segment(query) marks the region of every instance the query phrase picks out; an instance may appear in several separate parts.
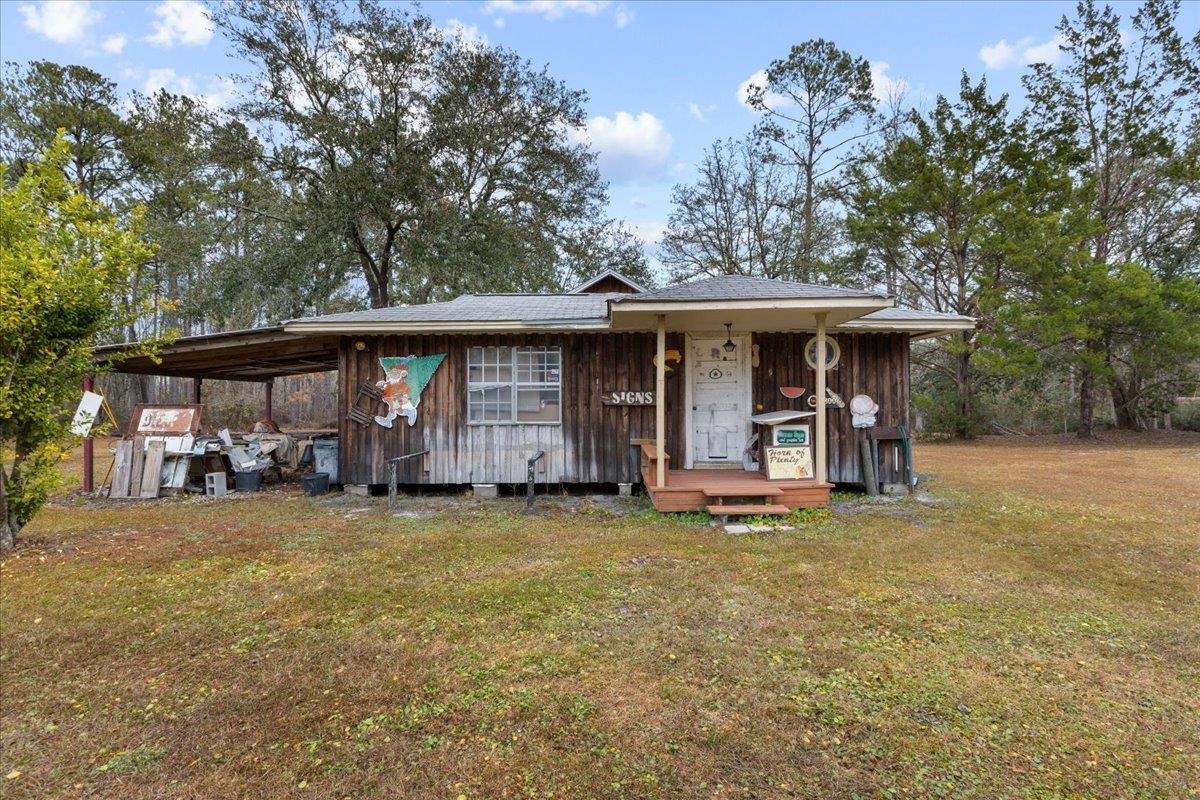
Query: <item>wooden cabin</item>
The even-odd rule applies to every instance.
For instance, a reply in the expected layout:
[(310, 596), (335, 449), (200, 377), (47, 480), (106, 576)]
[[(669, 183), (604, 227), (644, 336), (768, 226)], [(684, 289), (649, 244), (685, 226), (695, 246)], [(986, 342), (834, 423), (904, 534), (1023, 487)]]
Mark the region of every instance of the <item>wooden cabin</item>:
[[(972, 328), (971, 318), (895, 308), (892, 299), (870, 291), (725, 275), (648, 291), (611, 270), (567, 294), (466, 294), (451, 301), (295, 319), (271, 328), (180, 340), (163, 351), (158, 362), (122, 355), (119, 346), (98, 352), (120, 371), (222, 379), (269, 380), (276, 376), (336, 368), (339, 378), (339, 483), (378, 486), (388, 482), (388, 460), (421, 452), (398, 463), (400, 485), (460, 486), (525, 483), (531, 457), (542, 454), (533, 466), (538, 484), (644, 485), (656, 509), (676, 511), (724, 506), (731, 513), (766, 513), (827, 503), (834, 484), (862, 484), (860, 444), (869, 429), (853, 427), (850, 399), (863, 394), (876, 404), (875, 426), (889, 428), (909, 425), (910, 342)], [(797, 411), (808, 467), (775, 467), (775, 454), (748, 445), (754, 435), (775, 436), (770, 427), (753, 423), (751, 418), (773, 411)], [(880, 448), (880, 483), (902, 483), (898, 443)], [(824, 351), (826, 369), (815, 369)]]

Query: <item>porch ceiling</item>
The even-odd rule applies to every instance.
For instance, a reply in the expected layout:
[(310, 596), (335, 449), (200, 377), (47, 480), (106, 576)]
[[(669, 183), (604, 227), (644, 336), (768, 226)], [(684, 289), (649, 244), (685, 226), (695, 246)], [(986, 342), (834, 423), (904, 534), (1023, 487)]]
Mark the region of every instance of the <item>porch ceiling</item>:
[(156, 359), (143, 355), (131, 355), (132, 346), (123, 344), (101, 346), (94, 351), (95, 360), (107, 364), (113, 371), (124, 373), (230, 380), (265, 381), (276, 377), (334, 370), (338, 368), (337, 336), (287, 333), (280, 326), (273, 327), (180, 338), (161, 350)]
[(659, 314), (665, 316), (667, 329), (674, 331), (723, 331), (726, 323), (730, 323), (734, 333), (761, 332), (780, 332), (814, 330), (817, 325), (817, 314), (826, 313), (826, 326), (833, 327), (881, 309), (893, 307), (892, 299), (865, 297), (830, 300), (760, 300), (642, 303), (614, 303), (611, 308), (613, 330), (655, 330)]

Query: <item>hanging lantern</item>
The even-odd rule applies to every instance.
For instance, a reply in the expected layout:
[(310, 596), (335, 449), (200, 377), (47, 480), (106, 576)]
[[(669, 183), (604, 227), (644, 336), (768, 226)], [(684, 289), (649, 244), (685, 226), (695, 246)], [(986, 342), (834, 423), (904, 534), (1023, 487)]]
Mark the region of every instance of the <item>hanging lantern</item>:
[(722, 348), (728, 353), (733, 353), (736, 348), (736, 346), (731, 337), (731, 327), (732, 323), (724, 323), (727, 330), (727, 339)]

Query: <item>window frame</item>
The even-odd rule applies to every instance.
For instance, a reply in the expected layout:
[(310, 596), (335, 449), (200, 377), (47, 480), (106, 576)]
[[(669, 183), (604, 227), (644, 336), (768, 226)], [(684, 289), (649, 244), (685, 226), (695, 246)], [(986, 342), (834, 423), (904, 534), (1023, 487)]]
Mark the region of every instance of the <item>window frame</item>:
[[(562, 347), (555, 345), (468, 345), (466, 349), (467, 393), (467, 426), (531, 425), (548, 426), (562, 425)], [(558, 399), (556, 420), (518, 420), (519, 409), (518, 398), (522, 390), (544, 391), (551, 389), (556, 390)], [(495, 388), (508, 388), (510, 395), (511, 419), (472, 419), (472, 393)], [(532, 354), (553, 352), (557, 357), (557, 381), (520, 381), (519, 353), (523, 353)], [(510, 361), (508, 365), (510, 379), (506, 381), (471, 381), (471, 371), (473, 366), (485, 368), (491, 366), (502, 367), (504, 362), (500, 360), (498, 351), (495, 359), (488, 360), (487, 354), (489, 350), (500, 351), (504, 349), (509, 351)], [(483, 358), (478, 362), (472, 362), (472, 352), (479, 349)]]

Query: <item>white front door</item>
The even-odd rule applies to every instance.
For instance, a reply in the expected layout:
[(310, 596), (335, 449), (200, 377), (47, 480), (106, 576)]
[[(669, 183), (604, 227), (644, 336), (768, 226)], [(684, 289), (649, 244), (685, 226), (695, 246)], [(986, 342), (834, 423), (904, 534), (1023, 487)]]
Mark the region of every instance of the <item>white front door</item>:
[(688, 365), (690, 396), (690, 440), (689, 465), (699, 463), (707, 465), (726, 463), (739, 465), (750, 425), (750, 392), (748, 366), (749, 337), (733, 337), (736, 346), (732, 354), (723, 349), (726, 337), (690, 337)]

